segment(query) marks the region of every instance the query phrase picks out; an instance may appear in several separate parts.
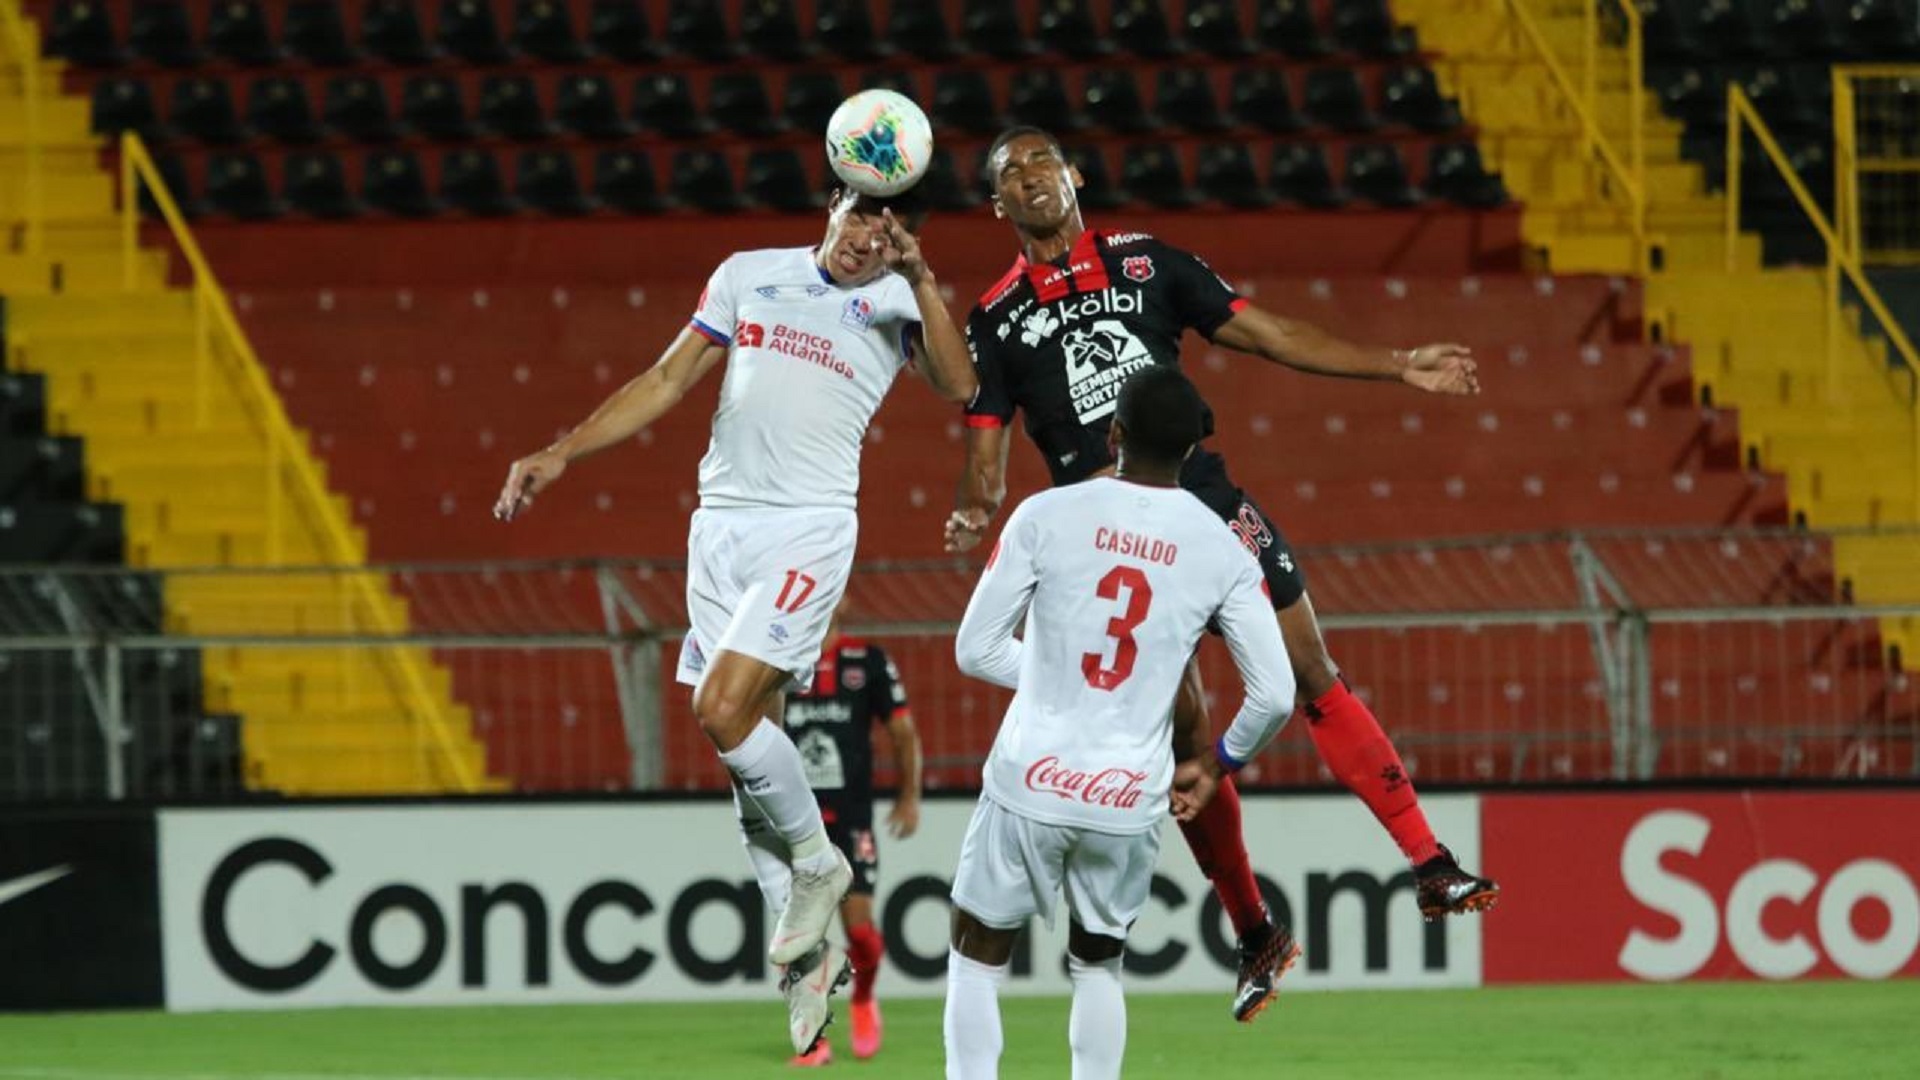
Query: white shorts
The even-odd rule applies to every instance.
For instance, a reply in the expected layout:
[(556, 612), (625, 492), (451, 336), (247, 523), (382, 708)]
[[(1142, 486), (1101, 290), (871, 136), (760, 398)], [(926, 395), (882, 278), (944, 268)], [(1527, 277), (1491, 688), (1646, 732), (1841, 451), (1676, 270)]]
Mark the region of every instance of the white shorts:
[(737, 652), (789, 673), (798, 688), (809, 686), (833, 612), (844, 594), (857, 541), (857, 515), (850, 509), (701, 509), (693, 514), (688, 541), (687, 608), (691, 627), (683, 643), (676, 674), (678, 682), (696, 687), (719, 651)]
[(1016, 929), (1037, 913), (1052, 927), (1056, 899), (1064, 886), (1070, 917), (1087, 931), (1123, 940), (1148, 899), (1160, 842), (1158, 828), (1134, 835), (1115, 834), (1033, 821), (984, 797), (978, 802), (965, 836), (951, 894), (954, 905), (986, 925), (1000, 929)]

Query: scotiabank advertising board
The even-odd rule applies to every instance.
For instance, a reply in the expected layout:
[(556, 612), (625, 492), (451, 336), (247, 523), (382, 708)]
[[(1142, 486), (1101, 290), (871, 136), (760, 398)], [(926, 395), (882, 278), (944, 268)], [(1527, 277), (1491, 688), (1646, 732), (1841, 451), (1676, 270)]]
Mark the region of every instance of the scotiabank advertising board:
[[(185, 1010), (379, 1004), (567, 1002), (775, 997), (775, 976), (764, 959), (770, 925), (725, 802), (667, 804), (392, 806), (160, 811), (160, 903), (167, 1005)], [(1246, 831), (1272, 903), (1296, 926), (1309, 955), (1288, 981), (1306, 987), (1472, 986), (1480, 982), (1480, 921), (1422, 924), (1400, 854), (1358, 802), (1347, 797), (1247, 798)], [(938, 799), (925, 805), (919, 834), (907, 841), (880, 840), (880, 886), (873, 907), (889, 945), (882, 979), (892, 995), (944, 994), (950, 881), (973, 803)], [(1168, 824), (1149, 904), (1132, 935), (1128, 967), (1136, 991), (1231, 992), (1235, 963), (1231, 931), (1175, 828)], [(1036, 927), (1015, 956), (1009, 993), (1066, 993), (1064, 915), (1052, 930)], [(1478, 859), (1477, 798), (1428, 798), (1428, 814), (1465, 860)]]
[(1483, 961), (1485, 982), (1837, 977), (1871, 979), (1920, 975), (1920, 793), (1907, 791), (1858, 792), (1734, 792), (1722, 794), (1488, 795), (1481, 798), (1485, 867), (1505, 888), (1501, 907), (1487, 917)]

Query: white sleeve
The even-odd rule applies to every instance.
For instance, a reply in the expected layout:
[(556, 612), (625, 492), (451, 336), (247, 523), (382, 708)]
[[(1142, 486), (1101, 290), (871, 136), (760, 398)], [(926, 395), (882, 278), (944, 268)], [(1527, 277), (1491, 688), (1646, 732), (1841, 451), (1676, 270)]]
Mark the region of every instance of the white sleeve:
[(1010, 515), (966, 610), (956, 640), (956, 661), (963, 673), (1011, 689), (1016, 689), (1024, 644), (1012, 635), (1023, 619), (1037, 583), (1037, 555), (1038, 527), (1027, 510), (1030, 503), (1023, 503)]
[(735, 324), (735, 287), (733, 268), (734, 259), (728, 258), (714, 270), (703, 290), (690, 321), (691, 328), (717, 345), (725, 347), (731, 345)]
[(1236, 546), (1240, 567), (1228, 596), (1215, 616), (1244, 684), (1245, 698), (1229, 729), (1221, 736), (1216, 748), (1223, 764), (1235, 769), (1253, 758), (1277, 735), (1292, 712), (1296, 687), (1294, 674), (1261, 571), (1254, 559)]

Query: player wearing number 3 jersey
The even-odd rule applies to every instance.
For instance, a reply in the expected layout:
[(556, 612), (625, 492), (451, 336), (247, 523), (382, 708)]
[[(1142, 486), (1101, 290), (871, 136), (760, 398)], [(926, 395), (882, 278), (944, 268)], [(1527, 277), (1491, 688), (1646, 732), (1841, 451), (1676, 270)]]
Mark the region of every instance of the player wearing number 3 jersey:
[(1069, 968), (1074, 993), (1069, 1035), (1075, 1080), (1119, 1077), (1127, 1027), (1118, 974), (1125, 936), (1147, 899), (1174, 774), (1174, 703), (1197, 645), (1210, 623), (1223, 633), (1247, 690), (1244, 703), (1223, 740), (1220, 761), (1248, 760), (1276, 733), (1292, 705), (1294, 680), (1259, 565), (1222, 522), (1178, 482), (1180, 467), (1201, 438), (1204, 407), (1190, 381), (1174, 367), (1148, 367), (1123, 383), (1109, 436), (1119, 460), (1115, 475), (1034, 495), (1011, 514), (966, 611), (955, 646), (963, 672), (1016, 690), (985, 765), (983, 793), (965, 837), (952, 891), (954, 914), (945, 1023), (948, 1078), (996, 1077), (1000, 1043), (997, 996), (1019, 928), (1036, 913), (1052, 923), (1056, 894), (1064, 888), (1070, 915)]
[(689, 324), (652, 369), (629, 382), (568, 436), (514, 464), (494, 512), (505, 521), (523, 510), (577, 458), (630, 438), (675, 405), (692, 385), (724, 360), (726, 371), (699, 480), (700, 504), (689, 533), (687, 600), (691, 628), (679, 660), (678, 679), (694, 687), (692, 710), (732, 775), (743, 832), (777, 835), (781, 858), (751, 860), (764, 890), (787, 897), (769, 948), (789, 1004), (790, 1033), (796, 1053), (811, 1050), (830, 1018), (828, 997), (849, 975), (845, 953), (824, 939), (829, 920), (853, 880), (848, 862), (830, 842), (797, 749), (778, 724), (785, 689), (810, 679), (854, 555), (860, 446), (870, 421), (901, 368), (915, 361), (942, 397), (964, 403), (977, 388), (966, 351), (911, 230), (915, 215), (908, 207), (842, 191), (830, 203), (825, 235), (818, 247), (744, 252), (728, 258), (712, 275)]

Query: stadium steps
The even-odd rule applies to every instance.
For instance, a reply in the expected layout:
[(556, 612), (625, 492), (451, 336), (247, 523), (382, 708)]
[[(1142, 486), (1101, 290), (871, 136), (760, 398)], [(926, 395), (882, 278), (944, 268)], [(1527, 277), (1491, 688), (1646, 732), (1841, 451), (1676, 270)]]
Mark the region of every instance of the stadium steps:
[[(329, 556), (283, 494), (284, 540), (272, 544), (267, 446), (249, 400), (229, 379), (230, 365), (197, 362), (194, 301), (190, 291), (168, 287), (169, 255), (151, 248), (139, 252), (131, 291), (125, 281), (111, 175), (100, 166), (84, 98), (50, 101), (44, 120), (42, 206), (47, 222), (40, 254), (0, 253), (0, 294), (7, 298), (7, 364), (46, 375), (48, 431), (86, 440), (89, 494), (125, 503), (130, 565), (174, 569), (320, 563)], [(436, 716), (453, 732), (452, 752), (471, 776), (486, 778), (485, 749), (472, 735), (472, 712), (453, 701), (451, 676), (421, 648), (279, 649), (252, 646), (209, 648), (200, 655), (208, 701), (242, 716), (246, 774), (255, 785), (292, 794), (432, 793), (457, 789), (456, 774), (435, 742), (429, 717)], [(408, 607), (382, 578), (370, 589), (344, 593), (337, 578), (310, 585), (287, 578), (230, 580), (176, 572), (165, 587), (166, 623), (172, 632), (202, 635), (342, 634), (408, 625)], [(28, 207), (20, 163), (27, 135), (17, 74), (0, 71), (0, 223), (16, 230)], [(345, 498), (331, 493), (326, 506), (336, 522), (350, 521)], [(366, 535), (348, 525), (351, 547), (364, 558)], [(484, 790), (504, 786), (488, 777)]]

